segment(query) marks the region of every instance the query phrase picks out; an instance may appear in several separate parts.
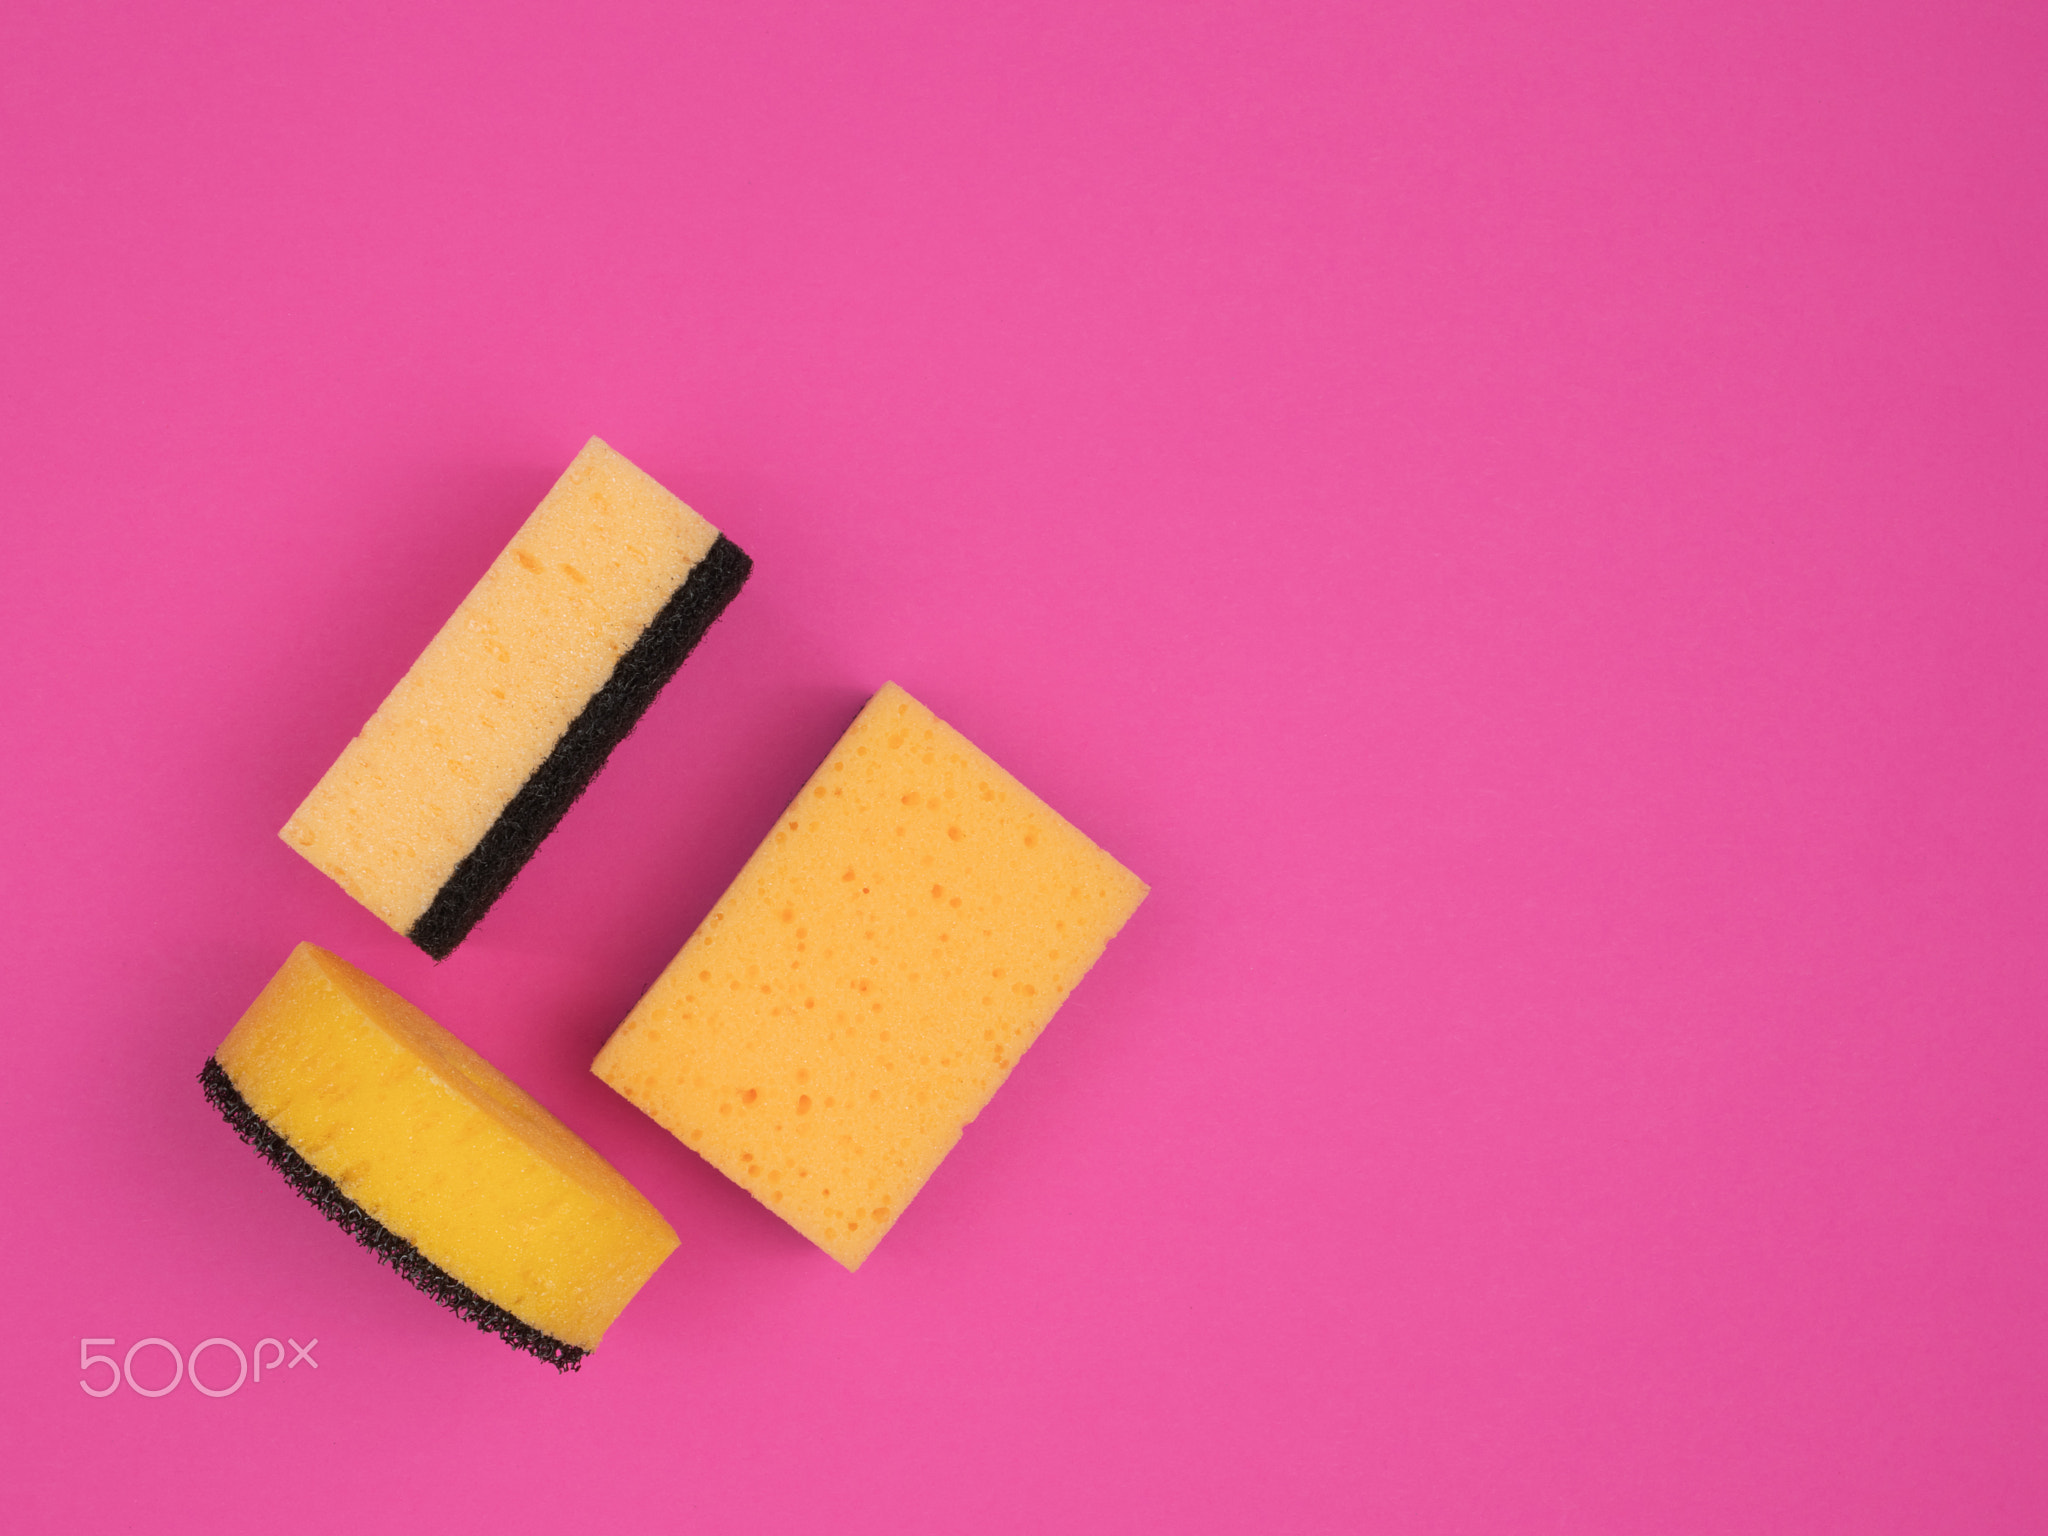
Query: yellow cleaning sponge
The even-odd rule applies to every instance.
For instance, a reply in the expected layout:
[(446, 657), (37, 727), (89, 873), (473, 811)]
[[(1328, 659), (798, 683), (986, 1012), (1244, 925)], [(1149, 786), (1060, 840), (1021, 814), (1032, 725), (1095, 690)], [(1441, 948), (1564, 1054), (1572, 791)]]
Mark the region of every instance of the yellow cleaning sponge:
[(598, 1055), (593, 1071), (849, 1268), (860, 1265), (1147, 893), (1147, 887), (901, 688), (888, 684), (870, 701), (710, 914)]
[(678, 1242), (675, 1233), (646, 1200), (602, 1158), (482, 1058), (390, 989), (326, 951), (301, 943), (222, 1043), (200, 1077), (209, 1100), (300, 1192), (423, 1290), (484, 1328), (564, 1369), (574, 1368)]
[(705, 520), (604, 443), (593, 438), (281, 831), (283, 839), (391, 926), (438, 959), (450, 953), (510, 882), (744, 582), (752, 562)]

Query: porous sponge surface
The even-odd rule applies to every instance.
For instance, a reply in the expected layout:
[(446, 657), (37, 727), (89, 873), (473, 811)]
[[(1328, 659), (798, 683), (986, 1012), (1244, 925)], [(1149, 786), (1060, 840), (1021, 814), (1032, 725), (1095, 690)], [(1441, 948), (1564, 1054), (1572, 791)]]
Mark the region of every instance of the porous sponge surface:
[(1145, 896), (1148, 887), (902, 689), (889, 683), (870, 701), (713, 910), (597, 1057), (594, 1072), (849, 1268), (858, 1268)]
[(615, 1169), (485, 1060), (393, 991), (323, 949), (301, 943), (213, 1055), (249, 1108), (381, 1226), (414, 1245), (427, 1260), (463, 1285), (554, 1339), (592, 1350), (625, 1305), (678, 1243), (672, 1228)]
[(282, 838), (395, 929), (407, 932), (520, 789), (717, 538), (717, 529), (607, 445), (593, 437), (282, 830)]

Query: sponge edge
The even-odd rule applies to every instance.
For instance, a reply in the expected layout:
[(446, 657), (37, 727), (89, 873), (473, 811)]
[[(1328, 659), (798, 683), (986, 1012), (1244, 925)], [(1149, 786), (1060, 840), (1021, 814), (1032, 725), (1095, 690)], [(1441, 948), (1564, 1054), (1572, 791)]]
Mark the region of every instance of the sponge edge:
[(207, 1096), (224, 1118), (310, 1201), (420, 1289), (513, 1345), (569, 1369), (597, 1345), (616, 1316), (676, 1246), (676, 1234), (645, 1199), (602, 1158), (480, 1056), (388, 988), (317, 946), (300, 944), (222, 1042), (200, 1078)]
[(752, 562), (735, 545), (645, 473), (593, 437), (284, 827), (283, 839), (391, 926), (438, 959), (453, 951), (546, 837), (748, 578)]

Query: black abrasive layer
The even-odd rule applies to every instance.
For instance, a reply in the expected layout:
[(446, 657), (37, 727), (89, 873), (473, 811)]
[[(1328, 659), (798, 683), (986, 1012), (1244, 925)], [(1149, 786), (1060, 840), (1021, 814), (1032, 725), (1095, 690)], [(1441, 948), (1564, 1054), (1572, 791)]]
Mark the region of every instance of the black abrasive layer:
[(456, 868), (407, 936), (434, 959), (446, 958), (487, 911), (575, 801), (746, 580), (753, 566), (749, 557), (721, 534), (630, 649), (619, 659), (609, 680), (591, 699), (481, 839)]
[(414, 1245), (390, 1231), (349, 1198), (332, 1179), (317, 1170), (249, 1106), (222, 1067), (210, 1057), (198, 1078), (206, 1096), (237, 1134), (277, 1168), (295, 1190), (418, 1289), (486, 1332), (496, 1334), (516, 1348), (532, 1354), (566, 1372), (578, 1369), (587, 1350), (555, 1339), (468, 1288), (424, 1257)]

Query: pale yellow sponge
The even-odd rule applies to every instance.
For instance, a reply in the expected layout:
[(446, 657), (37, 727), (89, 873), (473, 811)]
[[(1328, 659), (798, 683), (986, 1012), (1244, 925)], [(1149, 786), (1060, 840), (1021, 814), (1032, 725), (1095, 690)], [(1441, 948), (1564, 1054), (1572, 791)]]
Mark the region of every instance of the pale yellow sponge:
[(871, 700), (679, 954), (604, 1046), (595, 1073), (849, 1268), (858, 1268), (1148, 892), (1145, 885), (901, 688), (889, 683)]
[(593, 437), (285, 826), (282, 838), (393, 928), (439, 959), (449, 953), (510, 883), (747, 578), (752, 562), (709, 523), (604, 443)]
[(378, 981), (315, 945), (300, 944), (225, 1039), (200, 1077), (210, 1102), (305, 1196), (416, 1285), (485, 1329), (566, 1369), (576, 1366), (677, 1243), (676, 1234), (647, 1201), (601, 1157), (476, 1053)]

